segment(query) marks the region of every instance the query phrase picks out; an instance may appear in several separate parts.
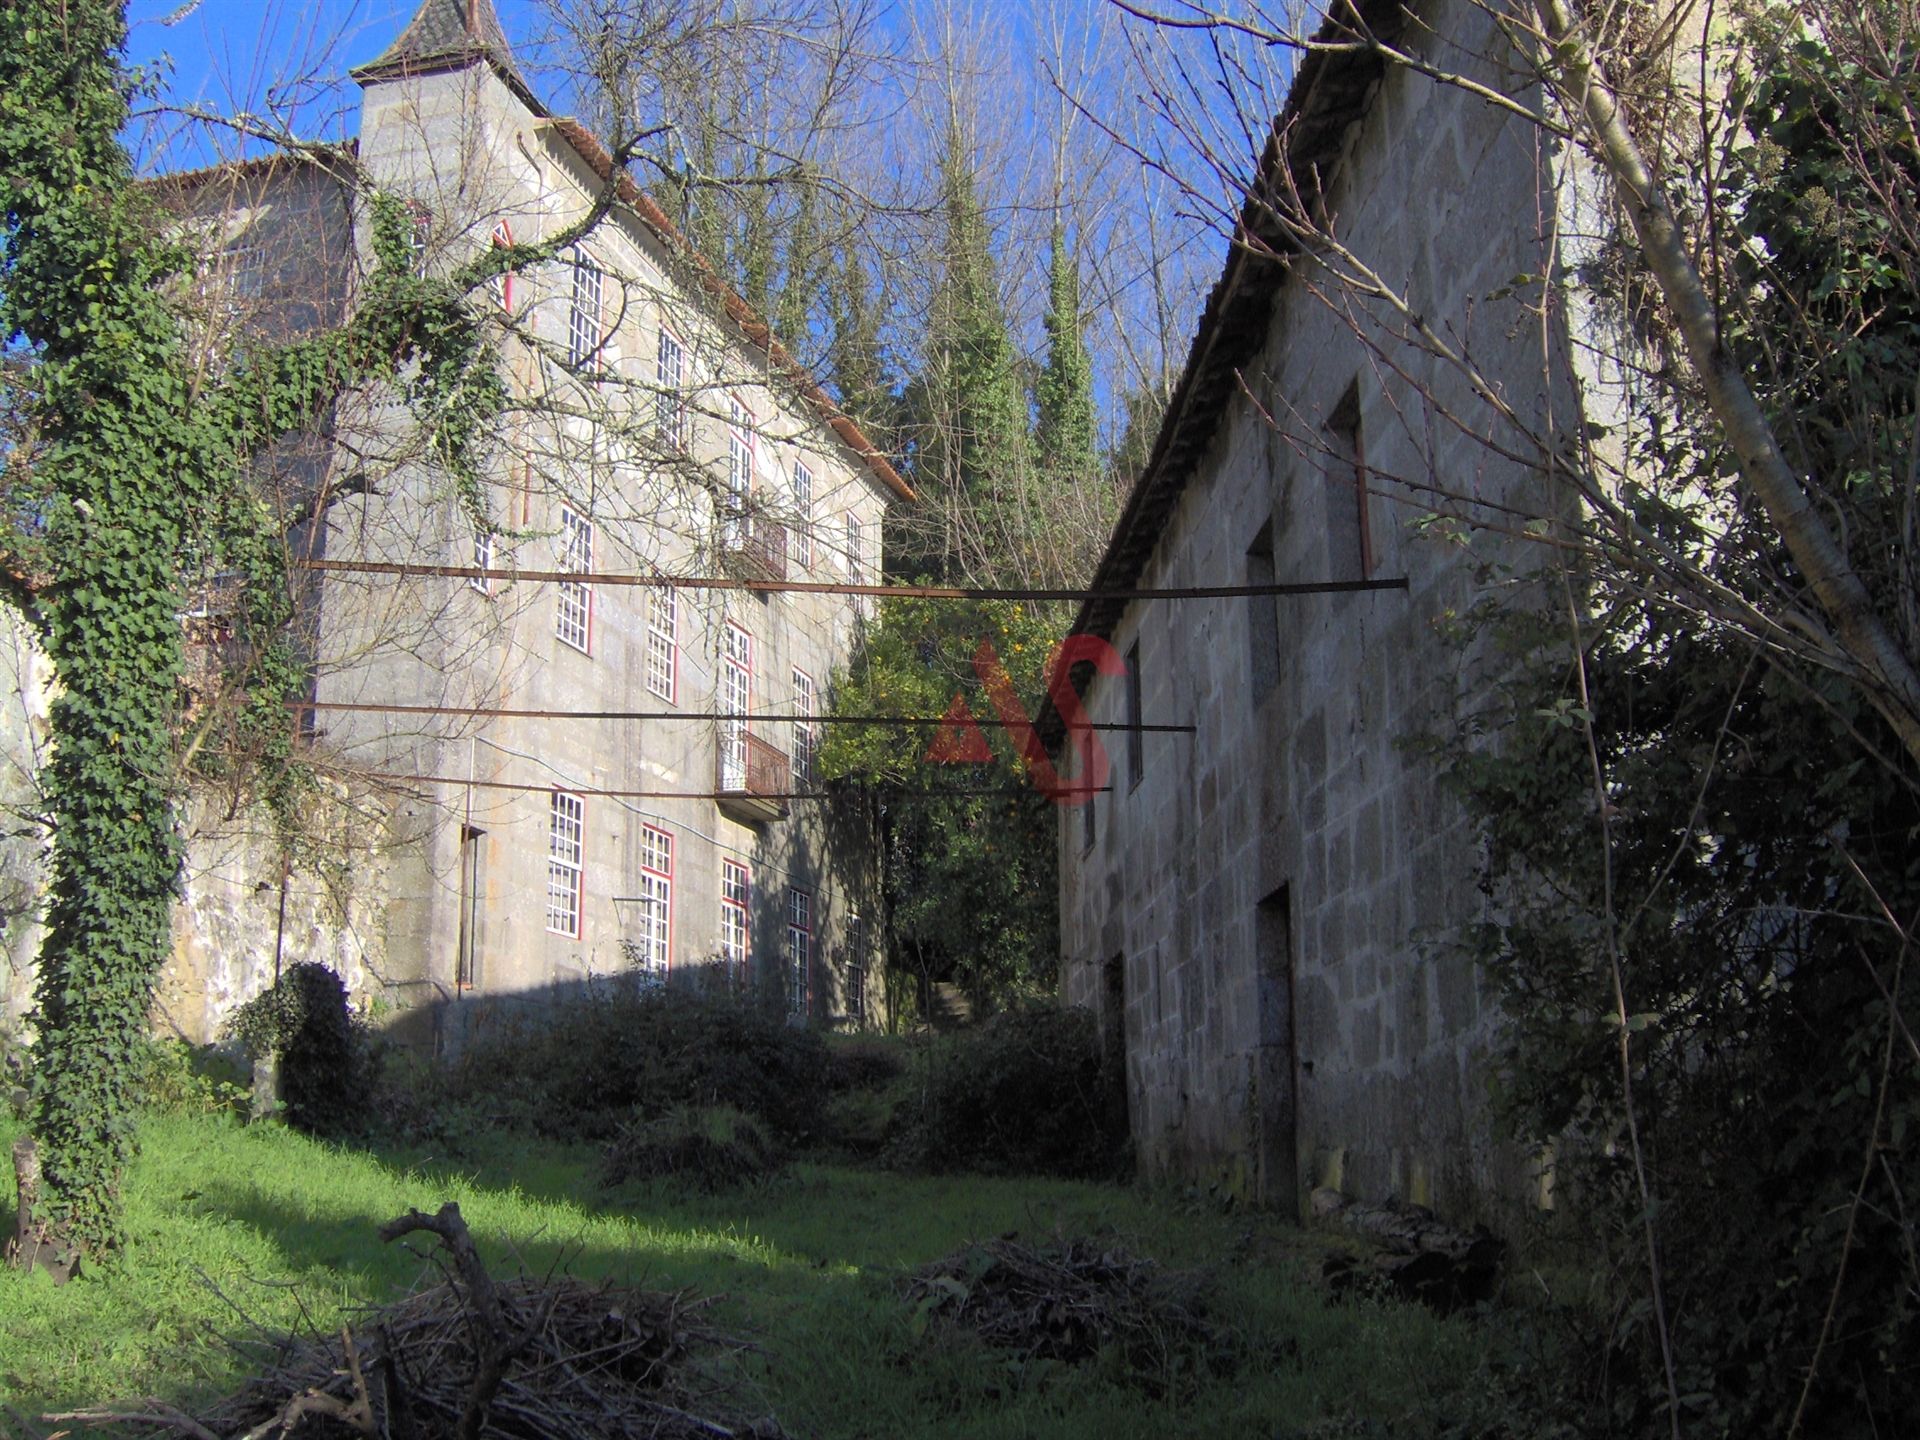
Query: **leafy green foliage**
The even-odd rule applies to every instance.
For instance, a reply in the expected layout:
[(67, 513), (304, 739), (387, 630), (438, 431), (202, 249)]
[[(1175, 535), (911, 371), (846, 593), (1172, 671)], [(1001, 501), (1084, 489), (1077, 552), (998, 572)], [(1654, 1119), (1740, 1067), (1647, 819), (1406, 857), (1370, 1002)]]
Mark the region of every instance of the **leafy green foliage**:
[(357, 1130), (365, 1117), (373, 1080), (371, 1052), (352, 1011), (346, 988), (336, 972), (318, 962), (303, 962), (290, 966), (275, 985), (236, 1009), (227, 1021), (227, 1030), (257, 1062), (270, 1057), (276, 1062), (281, 1098), (288, 1123), (315, 1135), (337, 1135)]
[(827, 1061), (819, 1034), (787, 1023), (778, 1010), (679, 987), (644, 987), (608, 981), (579, 999), (559, 1002), (528, 1015), (523, 1023), (497, 1026), (457, 1060), (446, 1090), (484, 1108), (485, 1113), (536, 1132), (569, 1138), (606, 1139), (633, 1122), (657, 1119), (677, 1107), (726, 1105), (756, 1118), (783, 1144), (800, 1144), (817, 1132)]
[[(376, 264), (354, 319), (337, 330), (246, 350), (225, 373), (208, 378), (191, 354), (168, 298), (191, 258), (135, 179), (121, 141), (135, 82), (123, 65), (124, 7), (113, 0), (23, 0), (0, 12), (0, 189), (6, 215), (0, 269), (0, 338), (31, 356), (24, 420), (34, 437), (29, 502), (8, 509), (16, 568), (49, 578), (25, 600), (60, 683), (51, 711), (54, 756), (42, 777), (52, 846), (46, 932), (37, 978), (35, 1124), (47, 1190), (38, 1224), (68, 1253), (100, 1255), (117, 1237), (118, 1182), (132, 1143), (132, 1099), (153, 984), (170, 944), (170, 910), (181, 856), (173, 809), (183, 772), (180, 622), (185, 560), (242, 570), (258, 659), (239, 729), (241, 747), (283, 770), (288, 736), (281, 703), (299, 676), (280, 632), (287, 615), (277, 520), (247, 484), (251, 460), (280, 437), (306, 429), (351, 387), (404, 375), (403, 396), (427, 421), (437, 457), (460, 482), (475, 479), (473, 450), (500, 406), (501, 385), (461, 288), (413, 274), (402, 206), (377, 196), (373, 209)], [(291, 791), (269, 783), (269, 797), (289, 806)]]
[[(1806, 1436), (1886, 1433), (1920, 1410), (1920, 1264), (1913, 1245), (1913, 1197), (1920, 1192), (1920, 1079), (1907, 1046), (1920, 977), (1896, 929), (1920, 910), (1920, 776), (1857, 689), (1776, 655), (1640, 587), (1595, 585), (1584, 598), (1582, 695), (1563, 618), (1505, 615), (1495, 623), (1517, 661), (1488, 718), (1502, 743), (1451, 742), (1451, 776), (1488, 830), (1490, 919), (1468, 942), (1498, 984), (1504, 1017), (1500, 1099), (1519, 1136), (1552, 1152), (1575, 1254), (1603, 1278), (1584, 1320), (1590, 1370), (1554, 1407), (1585, 1434), (1668, 1434), (1668, 1391), (1649, 1288), (1646, 1227), (1657, 1237), (1681, 1407), (1688, 1433), (1783, 1434), (1797, 1412)], [(1912, 79), (1890, 85), (1817, 44), (1761, 45), (1772, 67), (1736, 80), (1728, 101), (1754, 137), (1719, 174), (1724, 215), (1750, 243), (1733, 249), (1729, 338), (1794, 460), (1845, 517), (1859, 571), (1885, 613), (1901, 613), (1902, 521), (1920, 355), (1920, 305), (1884, 219), (1887, 173), (1862, 165), (1853, 138), (1898, 117)], [(1759, 603), (1799, 585), (1767, 522), (1732, 489), (1718, 435), (1670, 395), (1636, 418), (1631, 470), (1647, 479), (1628, 499), (1643, 525), (1701, 561), (1727, 592)], [(1642, 1195), (1619, 1048), (1624, 1040), (1651, 1210)]]
[[(821, 752), (822, 774), (846, 785), (850, 803), (869, 804), (882, 823), (889, 964), (924, 985), (948, 979), (963, 984), (979, 1003), (1051, 988), (1057, 954), (1055, 810), (1030, 782), (1010, 731), (990, 725), (981, 731), (992, 758), (978, 763), (935, 763), (926, 752), (940, 733), (930, 726), (832, 726)], [(974, 665), (983, 641), (991, 644), (1025, 713), (1034, 714), (1042, 691), (1053, 630), (1047, 617), (1019, 605), (902, 600), (884, 602), (877, 622), (865, 631), (849, 672), (831, 688), (834, 713), (920, 718), (943, 717), (958, 696), (972, 715), (993, 723), (999, 715)]]
[(1013, 1008), (922, 1052), (917, 1102), (902, 1131), (898, 1154), (908, 1163), (930, 1170), (1049, 1175), (1079, 1179), (1116, 1179), (1130, 1171), (1131, 1157), (1124, 1078), (1103, 1056), (1097, 1024), (1089, 1012), (1040, 1003)]
[(1097, 472), (1096, 425), (1091, 362), (1083, 338), (1078, 264), (1062, 229), (1056, 227), (1051, 237), (1049, 259), (1049, 303), (1046, 317), (1047, 351), (1045, 364), (1036, 383), (1036, 419), (1035, 445), (1045, 468), (1058, 475), (1088, 477)]
[(779, 1172), (784, 1157), (761, 1122), (730, 1105), (684, 1106), (674, 1107), (656, 1118), (641, 1118), (622, 1128), (606, 1149), (602, 1169), (602, 1182), (610, 1187), (634, 1181), (667, 1181), (708, 1195), (772, 1177)]

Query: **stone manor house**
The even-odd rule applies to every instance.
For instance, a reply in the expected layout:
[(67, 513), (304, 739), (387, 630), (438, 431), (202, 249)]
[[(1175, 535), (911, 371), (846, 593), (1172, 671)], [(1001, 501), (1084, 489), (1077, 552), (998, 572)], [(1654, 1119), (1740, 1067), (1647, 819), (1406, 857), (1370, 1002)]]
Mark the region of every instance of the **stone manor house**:
[[(263, 467), (285, 510), (315, 703), (298, 721), (324, 784), (310, 849), (283, 864), (258, 807), (196, 794), (174, 961), (160, 993), (161, 1019), (197, 1040), (286, 963), (325, 959), (424, 1041), (452, 1044), (492, 998), (538, 996), (614, 972), (752, 988), (811, 1022), (862, 1025), (884, 1004), (868, 924), (876, 883), (871, 836), (832, 817), (814, 778), (818, 713), (871, 603), (843, 595), (630, 583), (649, 578), (873, 582), (886, 505), (912, 498), (904, 482), (579, 123), (549, 113), (518, 72), (489, 0), (427, 0), (388, 52), (353, 73), (362, 91), (357, 138), (347, 146), (166, 176), (156, 188), (209, 255), (199, 289), (209, 366), (253, 336), (295, 333), (340, 317), (371, 262), (367, 188), (405, 198), (422, 271), (444, 273), (491, 247), (538, 242), (577, 222), (612, 185), (611, 211), (553, 262), (501, 277), (484, 296), (511, 396), (483, 493), (458, 493), (408, 412), (386, 395), (355, 396), (314, 435), (282, 445)], [(13, 798), (26, 794), (44, 715), (45, 665), (17, 627), (7, 633), (13, 700), (0, 723)], [(11, 1011), (24, 1014), (34, 945), (30, 840), (2, 857)], [(234, 644), (233, 597), (213, 574), (187, 616), (191, 665), (213, 672)], [(418, 573), (431, 566), (580, 573), (578, 582)]]
[[(1156, 446), (1103, 557), (1094, 590), (1405, 578), (1405, 589), (1196, 601), (1089, 599), (1075, 628), (1109, 640), (1127, 670), (1095, 679), (1085, 711), (1096, 722), (1196, 725), (1195, 736), (1130, 733), (1093, 802), (1059, 812), (1062, 986), (1068, 1000), (1096, 1008), (1126, 1061), (1134, 1136), (1144, 1169), (1212, 1181), (1277, 1208), (1296, 1209), (1322, 1184), (1375, 1200), (1393, 1194), (1466, 1218), (1544, 1198), (1536, 1168), (1490, 1139), (1483, 1047), (1495, 1017), (1473, 966), (1445, 940), (1481, 912), (1478, 836), (1407, 740), (1456, 728), (1473, 692), (1476, 655), (1442, 633), (1477, 597), (1476, 565), (1523, 547), (1483, 531), (1464, 547), (1422, 527), (1438, 513), (1483, 520), (1497, 503), (1541, 513), (1541, 479), (1512, 430), (1488, 414), (1460, 373), (1339, 278), (1362, 261), (1473, 359), (1534, 437), (1599, 410), (1618, 378), (1594, 374), (1570, 328), (1604, 323), (1578, 301), (1543, 321), (1500, 297), (1516, 277), (1572, 270), (1592, 232), (1590, 179), (1524, 118), (1359, 49), (1304, 54), (1223, 273), (1208, 301)], [(1495, 89), (1525, 94), (1489, 13), (1471, 0), (1362, 1), (1357, 11), (1375, 35)], [(1311, 215), (1353, 259), (1275, 222), (1275, 212)], [(1331, 21), (1322, 34), (1337, 42), (1354, 32)]]

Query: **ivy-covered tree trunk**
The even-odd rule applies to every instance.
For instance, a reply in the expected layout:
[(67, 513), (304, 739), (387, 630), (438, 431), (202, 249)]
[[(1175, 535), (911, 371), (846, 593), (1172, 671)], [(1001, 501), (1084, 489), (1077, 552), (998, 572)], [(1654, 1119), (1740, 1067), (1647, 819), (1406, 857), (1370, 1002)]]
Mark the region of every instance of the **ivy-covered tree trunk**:
[(0, 12), (0, 197), (6, 209), (0, 256), (0, 336), (34, 370), (22, 433), (7, 461), (11, 503), (2, 510), (10, 571), (40, 578), (14, 587), (55, 667), (51, 761), (41, 777), (51, 844), (49, 905), (37, 979), (32, 1113), (41, 1193), (25, 1214), (18, 1257), (66, 1268), (110, 1249), (118, 1235), (118, 1182), (129, 1151), (134, 1105), (132, 1078), (156, 979), (170, 948), (170, 911), (182, 854), (174, 803), (183, 786), (181, 597), (186, 554), (245, 573), (255, 653), (240, 724), (249, 753), (286, 757), (284, 694), (300, 677), (279, 628), (288, 616), (276, 513), (251, 493), (248, 465), (265, 446), (308, 425), (344, 393), (367, 382), (392, 384), (433, 432), (433, 446), (457, 494), (478, 486), (476, 455), (504, 399), (494, 354), (466, 297), (503, 270), (546, 260), (600, 221), (612, 199), (609, 187), (585, 218), (537, 244), (487, 250), (448, 279), (421, 278), (411, 265), (407, 211), (392, 197), (372, 196), (375, 261), (353, 318), (338, 329), (256, 347), (221, 373), (207, 376), (195, 364), (167, 297), (191, 259), (137, 184), (119, 135), (128, 115), (124, 6), (116, 0), (14, 0)]
[(1061, 227), (1056, 226), (1051, 235), (1049, 261), (1049, 304), (1045, 322), (1048, 343), (1045, 364), (1036, 384), (1036, 445), (1043, 465), (1056, 477), (1085, 480), (1097, 472), (1096, 423), (1091, 362), (1083, 339), (1078, 265)]
[(53, 759), (43, 778), (51, 843), (51, 884), (37, 987), (34, 1123), (44, 1194), (32, 1224), (64, 1264), (104, 1249), (114, 1236), (117, 1184), (130, 1141), (130, 1068), (166, 945), (180, 850), (172, 819), (173, 740), (182, 656), (175, 574), (186, 512), (205, 467), (194, 456), (178, 331), (157, 290), (162, 270), (118, 134), (126, 118), (126, 77), (118, 62), (126, 31), (120, 5), (19, 0), (0, 14), (0, 179), (6, 188), (5, 330), (32, 345), (41, 376), (35, 480), (44, 506), (44, 557), (51, 579), (36, 597), (40, 632), (61, 686), (51, 708)]

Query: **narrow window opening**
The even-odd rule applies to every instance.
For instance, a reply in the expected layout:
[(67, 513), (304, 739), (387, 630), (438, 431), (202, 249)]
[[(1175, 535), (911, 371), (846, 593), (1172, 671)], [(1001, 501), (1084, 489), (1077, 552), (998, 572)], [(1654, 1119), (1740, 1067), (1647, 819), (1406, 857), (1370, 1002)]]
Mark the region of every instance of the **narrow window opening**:
[(1128, 763), (1129, 789), (1137, 788), (1144, 776), (1144, 749), (1142, 681), (1140, 671), (1140, 645), (1137, 640), (1127, 651), (1126, 662), (1127, 759)]

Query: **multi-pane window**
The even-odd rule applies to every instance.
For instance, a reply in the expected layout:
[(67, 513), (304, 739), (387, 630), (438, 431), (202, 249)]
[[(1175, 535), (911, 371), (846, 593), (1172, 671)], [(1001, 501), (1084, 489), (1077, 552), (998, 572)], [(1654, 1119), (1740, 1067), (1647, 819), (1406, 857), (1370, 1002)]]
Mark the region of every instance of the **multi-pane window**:
[(576, 251), (573, 260), (572, 302), (569, 317), (569, 360), (573, 366), (583, 366), (596, 362), (602, 341), (602, 316), (604, 274), (585, 251)]
[[(568, 581), (557, 585), (556, 635), (562, 642), (584, 653), (590, 653), (592, 588), (584, 582)], [(591, 572), (593, 555), (593, 527), (589, 520), (564, 506), (561, 511), (560, 552), (560, 569), (581, 574)]]
[(658, 435), (663, 442), (677, 449), (685, 449), (687, 441), (687, 419), (684, 394), (685, 350), (678, 337), (663, 327), (659, 334), (656, 355), (656, 375), (655, 416)]
[(581, 936), (584, 859), (584, 798), (564, 791), (555, 791), (550, 800), (549, 877), (546, 927), (549, 931), (574, 938)]
[(846, 922), (846, 939), (847, 957), (845, 966), (847, 1011), (849, 1019), (857, 1025), (864, 1025), (866, 1019), (867, 941), (865, 921), (858, 913), (848, 914)]
[[(494, 567), (495, 539), (493, 532), (484, 526), (475, 526), (473, 536), (472, 565), (477, 570), (484, 571)], [(491, 581), (485, 574), (477, 574), (469, 577), (469, 585), (482, 594), (491, 594)]]
[(795, 522), (791, 531), (790, 553), (792, 562), (798, 567), (807, 568), (812, 562), (812, 528), (813, 474), (804, 463), (796, 461), (792, 476), (792, 493)]
[(749, 508), (754, 472), (754, 439), (752, 415), (737, 398), (730, 400), (728, 444), (727, 492), (722, 519), (722, 547), (728, 550), (740, 550), (748, 539)]
[(727, 624), (722, 628), (723, 650), (720, 680), (721, 744), (721, 791), (737, 792), (746, 790), (748, 765), (747, 722), (751, 691), (752, 641), (748, 632), (737, 625)]
[(642, 967), (657, 976), (664, 977), (669, 970), (672, 899), (674, 838), (670, 832), (653, 826), (644, 826), (641, 832), (640, 931), (636, 948)]
[(794, 707), (796, 716), (809, 717), (793, 724), (792, 774), (797, 784), (810, 787), (816, 780), (816, 759), (818, 751), (818, 727), (810, 721), (816, 713), (816, 688), (812, 677), (796, 667), (793, 671)]
[(863, 527), (858, 517), (850, 513), (845, 518), (846, 567), (849, 581), (855, 584), (865, 584), (865, 573), (863, 549)]
[(813, 949), (812, 892), (799, 887), (788, 887), (787, 921), (788, 1001), (790, 1014), (803, 1017), (809, 1013), (810, 988)]
[(739, 988), (746, 983), (750, 945), (749, 923), (751, 888), (750, 872), (746, 864), (731, 859), (722, 861), (721, 908), (721, 960), (726, 982), (730, 987)]
[[(501, 307), (509, 313), (514, 311), (518, 300), (516, 275), (511, 271), (505, 271), (496, 277), (493, 283), (496, 298)], [(515, 244), (509, 223), (503, 220), (493, 228), (491, 239), (494, 248), (510, 248)]]
[(670, 704), (677, 703), (677, 591), (672, 585), (660, 585), (652, 591), (649, 602), (647, 630), (646, 679), (648, 691)]

